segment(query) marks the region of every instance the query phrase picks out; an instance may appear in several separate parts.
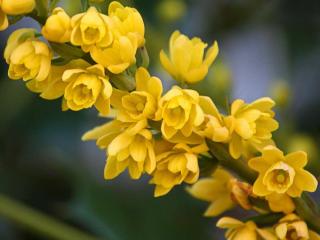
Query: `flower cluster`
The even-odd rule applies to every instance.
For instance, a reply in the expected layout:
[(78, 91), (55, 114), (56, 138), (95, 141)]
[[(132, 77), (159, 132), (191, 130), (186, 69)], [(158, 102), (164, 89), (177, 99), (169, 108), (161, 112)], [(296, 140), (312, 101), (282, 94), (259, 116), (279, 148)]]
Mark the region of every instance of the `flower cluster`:
[[(221, 218), (217, 223), (218, 227), (227, 229), (226, 239), (320, 239), (316, 232), (308, 228), (311, 219), (303, 219), (299, 217), (300, 202), (307, 204), (302, 197), (302, 192), (316, 192), (318, 182), (314, 176), (304, 168), (307, 164), (307, 155), (303, 150), (285, 155), (276, 146), (272, 133), (279, 128), (273, 109), (275, 102), (266, 96), (249, 103), (239, 99), (233, 101), (228, 112), (219, 110), (212, 99), (206, 96), (201, 96), (190, 84), (203, 80), (218, 54), (218, 46), (216, 42), (205, 52), (207, 45), (199, 38), (190, 38), (176, 31), (171, 36), (169, 46), (169, 57), (163, 49), (160, 53), (160, 60), (165, 70), (181, 84), (175, 85), (165, 92), (160, 79), (150, 74), (146, 64), (142, 64), (136, 59), (145, 57), (145, 52), (144, 23), (140, 14), (136, 9), (123, 6), (115, 1), (110, 4), (105, 14), (91, 5), (85, 12), (70, 16), (60, 7), (54, 8), (42, 26), (41, 34), (30, 28), (20, 29), (12, 33), (8, 40), (4, 55), (6, 61), (9, 65), (8, 78), (15, 80), (22, 79), (30, 90), (49, 100), (62, 97), (62, 109), (75, 111), (95, 107), (100, 115), (113, 117), (108, 122), (89, 131), (83, 135), (82, 140), (95, 140), (97, 145), (106, 152), (107, 157), (104, 172), (105, 180), (113, 179), (127, 170), (132, 179), (138, 179), (144, 174), (149, 175), (151, 184), (155, 185), (154, 196), (158, 197), (166, 194), (181, 183), (194, 184), (187, 189), (192, 196), (211, 203), (204, 216), (217, 216), (232, 208), (239, 206), (246, 210), (255, 210), (259, 216), (244, 222), (228, 217)], [(8, 26), (7, 15), (28, 13), (35, 7), (33, 1), (24, 1), (23, 5), (15, 4), (19, 1), (1, 0), (0, 5), (0, 25), (2, 30)], [(262, 226), (258, 220), (266, 214), (281, 213), (281, 217)], [(208, 159), (212, 163), (206, 166)]]

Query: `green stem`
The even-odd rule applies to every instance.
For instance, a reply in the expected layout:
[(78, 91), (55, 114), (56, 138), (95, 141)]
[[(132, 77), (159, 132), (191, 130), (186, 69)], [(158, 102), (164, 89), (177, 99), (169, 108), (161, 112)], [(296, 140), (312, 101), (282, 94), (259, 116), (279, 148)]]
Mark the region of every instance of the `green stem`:
[(266, 227), (274, 225), (274, 223), (278, 222), (283, 216), (283, 214), (281, 213), (267, 213), (269, 214), (264, 214), (247, 218), (246, 220), (245, 218), (246, 223), (248, 221), (252, 221), (256, 223), (259, 227)]
[(307, 222), (309, 227), (313, 229), (318, 233), (320, 233), (320, 216), (318, 211), (317, 213), (318, 207), (313, 205), (316, 203), (313, 200), (310, 195), (309, 195), (305, 193), (300, 197), (302, 198), (295, 198), (294, 200), (296, 207), (296, 211), (299, 216)]
[(135, 88), (135, 80), (133, 76), (123, 73), (119, 74), (115, 74), (109, 73), (110, 81), (116, 88), (121, 90), (128, 91), (133, 91)]
[(231, 157), (225, 145), (220, 143), (216, 143), (211, 141), (207, 141), (207, 144), (209, 148), (212, 155), (219, 161), (220, 165), (230, 170), (236, 174), (241, 178), (251, 184), (253, 184), (257, 177), (257, 176), (256, 172), (252, 171), (241, 159), (236, 160)]
[(57, 220), (50, 217), (34, 210), (10, 198), (0, 194), (0, 215), (34, 231), (43, 236), (50, 237), (51, 239), (66, 240), (98, 240), (98, 239), (80, 231), (72, 227), (66, 225), (62, 223)]

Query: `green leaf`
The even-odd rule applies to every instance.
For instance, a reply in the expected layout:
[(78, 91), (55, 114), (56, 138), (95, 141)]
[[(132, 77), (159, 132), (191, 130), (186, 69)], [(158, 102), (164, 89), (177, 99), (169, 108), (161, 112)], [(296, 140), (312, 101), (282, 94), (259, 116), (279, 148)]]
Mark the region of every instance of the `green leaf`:
[(52, 65), (58, 66), (62, 66), (65, 65), (71, 61), (73, 59), (67, 58), (63, 58), (59, 57), (57, 58), (56, 58), (51, 61)]
[(60, 1), (61, 0), (51, 0), (50, 3), (50, 12), (52, 12), (52, 11), (57, 5)]
[(36, 5), (37, 15), (42, 18), (46, 18), (48, 15), (48, 0), (36, 0)]
[(27, 39), (35, 37), (36, 33), (36, 30), (32, 31), (29, 31), (24, 33), (20, 36), (18, 41), (21, 43), (27, 40)]
[(148, 52), (146, 48), (147, 47), (142, 47), (138, 49), (137, 60), (137, 66), (142, 66), (140, 67), (148, 68), (149, 64), (149, 57)]
[(82, 9), (84, 12), (88, 10), (87, 9), (89, 8), (89, 0), (81, 0), (82, 8)]
[(280, 218), (282, 218), (284, 216), (283, 213), (271, 213), (269, 214), (264, 214), (256, 216), (255, 216), (245, 219), (245, 221), (252, 221), (254, 222), (260, 227), (272, 226), (278, 222)]

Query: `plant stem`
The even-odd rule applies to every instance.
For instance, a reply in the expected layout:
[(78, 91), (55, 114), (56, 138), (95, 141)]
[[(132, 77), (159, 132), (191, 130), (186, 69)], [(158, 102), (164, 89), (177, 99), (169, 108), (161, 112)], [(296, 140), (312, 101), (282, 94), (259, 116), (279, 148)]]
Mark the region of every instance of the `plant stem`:
[(0, 194), (0, 215), (13, 221), (43, 236), (50, 237), (51, 239), (66, 240), (99, 240), (70, 226), (65, 225), (57, 220), (50, 217), (34, 210), (10, 198)]
[(267, 213), (269, 214), (264, 214), (247, 218), (245, 221), (253, 221), (260, 227), (267, 227), (271, 225), (271, 227), (274, 223), (279, 221), (279, 219), (283, 217), (283, 214), (281, 213)]
[(302, 198), (295, 198), (294, 200), (296, 207), (296, 211), (301, 218), (305, 220), (308, 224), (309, 227), (313, 229), (318, 233), (320, 233), (320, 216), (318, 212), (317, 211), (317, 206), (311, 205), (310, 202), (314, 203), (314, 202), (310, 195), (309, 195), (305, 193), (300, 197)]
[(236, 174), (241, 178), (251, 184), (253, 184), (256, 178), (257, 178), (257, 174), (253, 171), (240, 159), (234, 160), (230, 155), (225, 145), (220, 143), (215, 143), (211, 141), (207, 141), (207, 144), (209, 148), (212, 155), (219, 161), (220, 165), (230, 170)]

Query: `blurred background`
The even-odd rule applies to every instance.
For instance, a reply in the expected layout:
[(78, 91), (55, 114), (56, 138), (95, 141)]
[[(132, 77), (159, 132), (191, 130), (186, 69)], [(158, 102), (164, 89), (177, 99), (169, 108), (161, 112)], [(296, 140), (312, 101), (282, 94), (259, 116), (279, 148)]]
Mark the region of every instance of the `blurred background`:
[[(94, 142), (82, 142), (81, 137), (84, 132), (106, 120), (97, 118), (95, 110), (76, 112), (62, 112), (60, 100), (46, 101), (27, 90), (22, 81), (7, 80), (7, 64), (1, 58), (0, 100), (0, 192), (20, 201), (29, 206), (102, 239), (111, 240), (175, 240), (179, 239), (190, 240), (199, 239), (204, 240), (221, 239), (222, 234), (214, 228), (216, 220), (201, 216), (208, 204), (194, 199), (186, 193), (185, 186), (176, 187), (170, 194), (157, 199), (153, 197), (153, 186), (148, 185), (148, 177), (138, 181), (131, 180), (126, 173), (112, 181), (103, 181), (103, 171), (105, 160), (105, 153), (97, 148)], [(168, 40), (172, 32), (177, 29), (190, 36), (198, 36), (210, 44), (216, 39), (219, 43), (220, 53), (206, 80), (195, 86), (201, 93), (212, 97), (222, 110), (235, 98), (242, 98), (248, 101), (264, 96), (272, 96), (278, 104), (277, 117), (281, 124), (281, 128), (275, 135), (278, 145), (287, 151), (291, 151), (299, 149), (307, 151), (311, 160), (308, 167), (316, 176), (320, 175), (319, 143), (320, 139), (320, 2), (316, 0), (303, 1), (247, 0), (131, 0), (120, 2), (134, 6), (141, 12), (146, 24), (146, 45), (151, 58), (151, 72), (162, 79), (167, 87), (172, 83), (170, 77), (160, 68), (158, 57), (160, 49), (168, 47)], [(0, 240), (29, 240), (46, 239), (0, 216)], [(32, 19), (26, 18), (0, 34), (0, 47), (3, 54), (7, 37), (14, 29), (29, 26), (40, 28)], [(80, 12), (80, 0), (67, 0), (60, 2), (70, 15)], [(243, 217), (244, 211), (235, 210), (226, 214)], [(101, 9), (105, 10), (106, 6), (102, 4)]]

